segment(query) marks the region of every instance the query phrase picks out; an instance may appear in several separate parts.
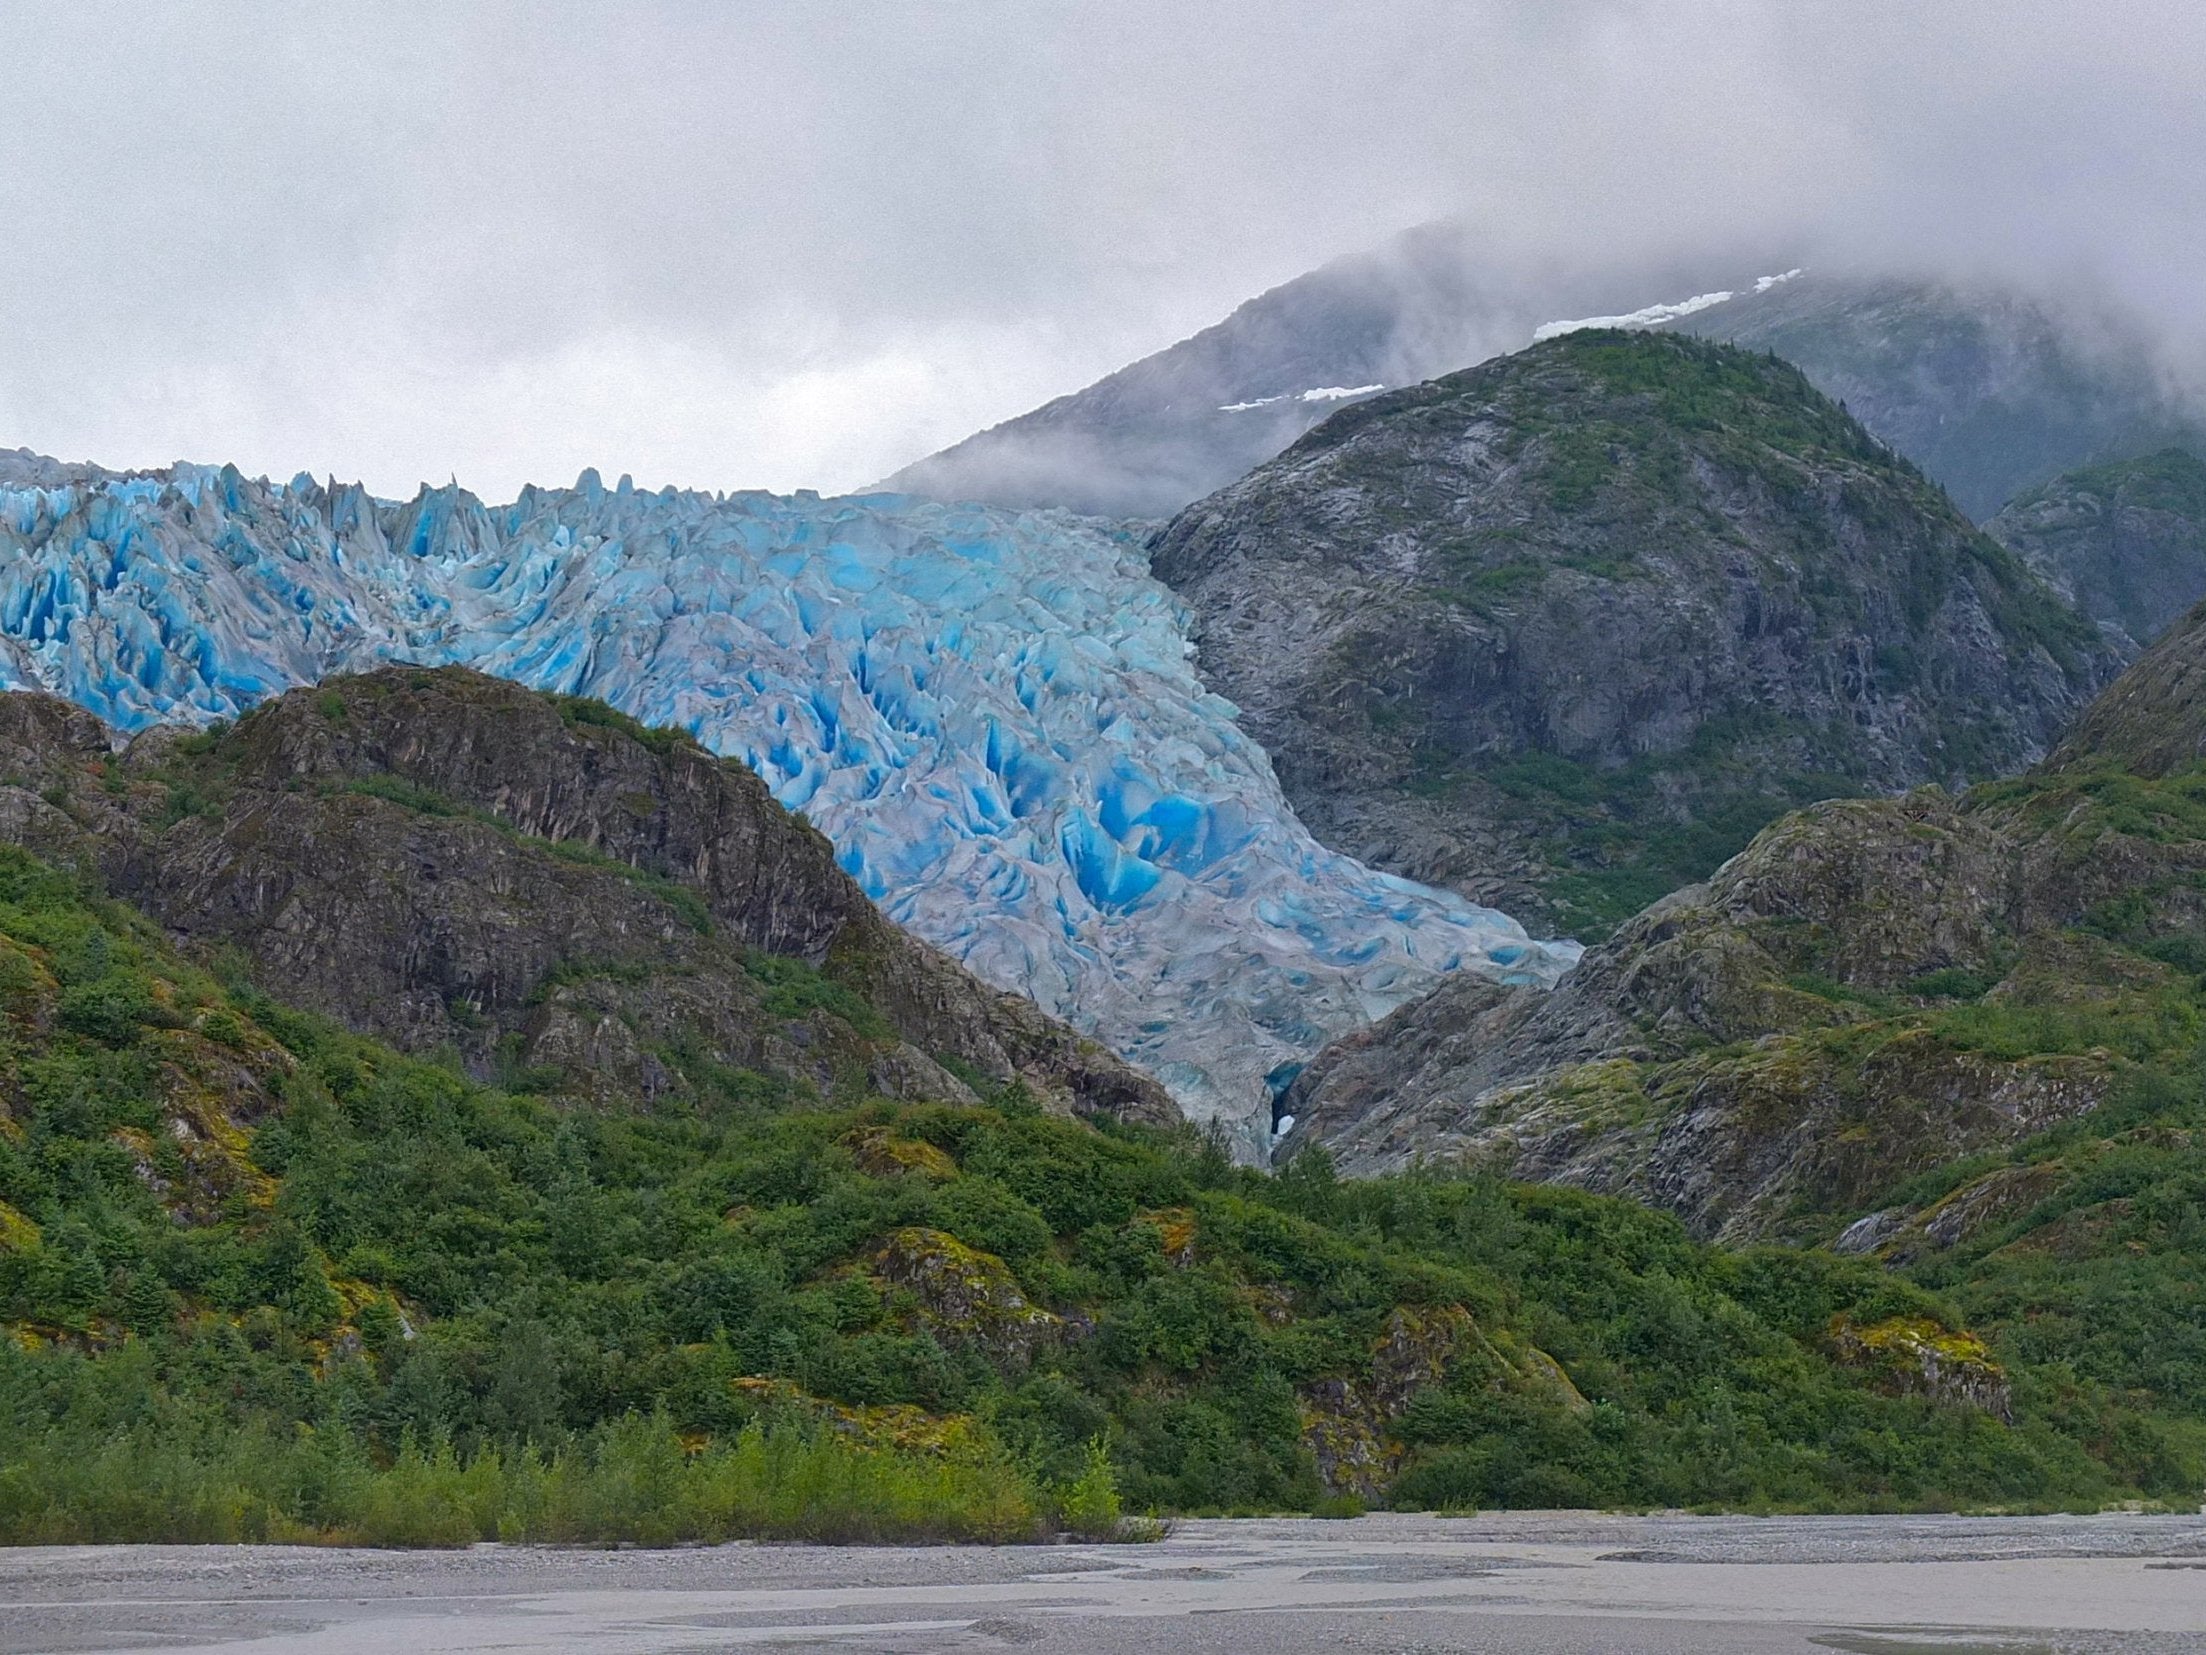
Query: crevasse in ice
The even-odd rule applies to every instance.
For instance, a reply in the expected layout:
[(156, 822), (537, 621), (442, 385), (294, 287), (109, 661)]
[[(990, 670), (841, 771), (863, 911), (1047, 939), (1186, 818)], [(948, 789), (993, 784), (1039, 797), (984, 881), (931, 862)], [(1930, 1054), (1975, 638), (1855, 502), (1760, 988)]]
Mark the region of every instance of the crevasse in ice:
[(494, 508), (451, 486), (399, 505), (303, 477), (279, 488), (226, 469), (180, 466), (155, 475), (96, 474), (53, 486), (0, 486), (0, 684), (61, 693), (123, 728), (229, 718), (282, 688), (389, 660), (465, 664), (536, 687), (596, 696), (645, 721), (683, 726), (713, 751), (742, 759), (834, 841), (844, 866), (892, 916), (999, 986), (1019, 990), (1153, 1070), (1197, 1119), (1221, 1118), (1246, 1154), (1260, 1156), (1270, 1132), (1270, 1086), (1326, 1040), (1384, 1013), (1451, 969), (1549, 983), (1576, 958), (1573, 945), (1534, 942), (1507, 916), (1375, 871), (1317, 845), (1285, 804), (1266, 758), (1194, 672), (1182, 610), (1128, 534), (1096, 521), (875, 496), (841, 499), (606, 489), (595, 475)]

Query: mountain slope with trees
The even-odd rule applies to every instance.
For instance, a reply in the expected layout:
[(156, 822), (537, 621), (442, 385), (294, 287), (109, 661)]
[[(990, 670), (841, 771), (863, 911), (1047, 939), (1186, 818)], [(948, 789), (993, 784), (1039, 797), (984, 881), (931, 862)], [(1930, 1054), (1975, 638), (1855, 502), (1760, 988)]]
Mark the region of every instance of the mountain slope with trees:
[(2206, 1153), (2206, 904), (2206, 611), (2195, 611), (2099, 697), (2048, 761), (2029, 774), (1951, 795), (1928, 788), (1899, 799), (1826, 803), (1779, 821), (1707, 883), (1678, 891), (1628, 922), (1550, 996), (1492, 994), (1455, 983), (1319, 1056), (1285, 1099), (1299, 1122), (1283, 1153), (1315, 1143), (1359, 1173), (1426, 1160), (1633, 1196), (1679, 1214), (1694, 1233), (1736, 1241), (1776, 1239), (1871, 1258), (1950, 1297), (1997, 1349), (2028, 1350), (2075, 1379), (2197, 1415), (2205, 1393)]
[(2069, 1503), (2190, 1489), (2200, 1468), (2186, 1422), (1986, 1346), (1941, 1299), (1869, 1262), (1810, 1252), (1715, 1250), (1643, 1207), (1573, 1192), (1424, 1177), (1341, 1184), (1316, 1157), (1270, 1178), (1185, 1134), (1047, 1116), (1016, 1083), (964, 1104), (724, 1093), (593, 1102), (491, 1086), (285, 1007), (222, 960), (212, 972), (179, 956), (156, 926), (70, 872), (4, 848), (0, 853), (0, 1535), (10, 1540), (347, 1538), (418, 1545), (480, 1538), (662, 1541), (733, 1536), (1029, 1538), (1061, 1525), (1109, 1535), (1130, 1510), (1346, 1509), (1373, 1497), (1416, 1506), (1699, 1503), (1861, 1508)]
[(1361, 859), (1474, 896), (1543, 927), (1594, 937), (1666, 889), (1706, 873), (1782, 810), (1818, 798), (2009, 773), (2036, 759), (2121, 658), (2089, 622), (1785, 362), (1673, 335), (1598, 330), (1573, 333), (1479, 368), (1373, 399), (1337, 414), (1277, 459), (1177, 516), (1152, 545), (1153, 568), (1193, 606), (1201, 669), (1267, 748), (1289, 797), (1319, 838)]
[(230, 727), (201, 734), (156, 727), (119, 752), (100, 721), (62, 701), (29, 693), (0, 697), (0, 833), (90, 868), (178, 935), (238, 954), (293, 1002), (418, 1052), (449, 1048), (480, 1078), (528, 1076), (532, 1089), (653, 1099), (737, 1087), (825, 1092), (854, 1079), (890, 1095), (953, 1099), (1017, 1078), (1060, 1109), (1169, 1123), (1178, 1113), (1157, 1083), (1016, 997), (992, 989), (885, 919), (838, 864), (825, 837), (775, 802), (755, 774), (672, 731), (648, 730), (598, 702), (541, 694), (464, 669), (390, 668), (275, 697)]
[(2184, 448), (2169, 449), (2067, 473), (2007, 504), (1986, 530), (2096, 620), (2117, 625), (2139, 644), (2152, 642), (2206, 596), (2206, 462)]

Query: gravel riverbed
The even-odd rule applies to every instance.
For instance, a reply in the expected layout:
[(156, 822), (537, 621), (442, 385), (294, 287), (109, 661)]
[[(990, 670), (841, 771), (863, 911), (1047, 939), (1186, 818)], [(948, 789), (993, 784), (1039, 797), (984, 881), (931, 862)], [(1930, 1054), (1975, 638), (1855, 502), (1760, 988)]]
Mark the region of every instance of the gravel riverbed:
[(1912, 1518), (1709, 1518), (1520, 1513), (1462, 1518), (1377, 1515), (1351, 1521), (1247, 1520), (1182, 1522), (1156, 1545), (1000, 1548), (730, 1546), (651, 1552), (484, 1546), (446, 1554), (275, 1547), (91, 1547), (0, 1550), (0, 1653), (201, 1648), (350, 1655), (539, 1649), (627, 1655), (748, 1649), (1128, 1655), (1302, 1655), (1306, 1652), (1627, 1652), (1842, 1651), (1860, 1655), (2137, 1655), (2206, 1650), (2206, 1517)]

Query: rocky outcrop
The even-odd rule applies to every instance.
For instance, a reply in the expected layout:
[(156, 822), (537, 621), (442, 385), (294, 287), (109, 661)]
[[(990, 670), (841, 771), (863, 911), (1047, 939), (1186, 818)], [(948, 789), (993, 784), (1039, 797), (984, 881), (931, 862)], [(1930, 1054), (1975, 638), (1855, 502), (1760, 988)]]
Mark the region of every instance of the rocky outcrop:
[(874, 1257), (874, 1272), (885, 1287), (908, 1296), (910, 1325), (927, 1332), (947, 1346), (977, 1350), (999, 1369), (1018, 1369), (1027, 1365), (1038, 1351), (1062, 1338), (1065, 1324), (1060, 1317), (1031, 1303), (1003, 1259), (972, 1247), (939, 1230), (909, 1226), (890, 1233)]
[(1847, 1227), (1831, 1242), (1834, 1252), (1870, 1255), (1892, 1265), (1902, 1265), (1961, 1246), (2024, 1215), (2060, 1188), (2069, 1170), (2056, 1160), (1999, 1167), (1967, 1180), (1921, 1209), (1886, 1208), (1871, 1212)]
[(2068, 473), (2014, 500), (1987, 525), (1988, 531), (2094, 619), (2119, 628), (2139, 643), (2150, 643), (2206, 596), (2206, 463), (2184, 449), (2172, 448), (2144, 457)]
[(1512, 1340), (1507, 1347), (1487, 1335), (1463, 1306), (1397, 1307), (1386, 1316), (1359, 1373), (1316, 1381), (1299, 1391), (1298, 1408), (1304, 1441), (1328, 1490), (1365, 1499), (1377, 1499), (1400, 1471), (1407, 1452), (1396, 1434), (1403, 1415), (1421, 1391), (1448, 1385), (1511, 1392), (1567, 1413), (1587, 1413), (1591, 1406), (1559, 1364), (1544, 1351)]
[(1289, 797), (1320, 838), (1358, 857), (1563, 929), (1594, 935), (1669, 885), (1705, 873), (1759, 824), (1811, 798), (2008, 773), (2037, 759), (2119, 660), (2097, 630), (1787, 364), (1675, 336), (1588, 331), (1344, 410), (1248, 478), (1186, 509), (1153, 543), (1153, 568), (1194, 607), (1201, 669), (1269, 750)]
[(216, 735), (151, 730), (116, 755), (97, 720), (40, 695), (0, 696), (0, 835), (97, 865), (111, 886), (192, 946), (242, 954), (264, 987), (412, 1050), (454, 1046), (474, 1069), (518, 1084), (647, 1102), (666, 1093), (762, 1095), (791, 1086), (970, 1101), (973, 1092), (945, 1064), (998, 1083), (1017, 1079), (1064, 1110), (1164, 1123), (1177, 1113), (1156, 1083), (1015, 997), (994, 991), (888, 922), (839, 868), (827, 840), (776, 804), (756, 775), (669, 732), (646, 730), (595, 703), (565, 701), (467, 671), (393, 668), (281, 696)]
[[(2206, 696), (2206, 616), (2193, 616), (2111, 687), (2043, 770), (1954, 798), (1929, 788), (1896, 800), (1830, 802), (1780, 821), (1706, 883), (1676, 892), (1629, 922), (1549, 995), (1455, 982), (1319, 1055), (1285, 1097), (1297, 1123), (1282, 1152), (1321, 1142), (1352, 1172), (1399, 1166), (1422, 1157), (1466, 1157), (1526, 1176), (1633, 1195), (1674, 1210), (1704, 1236), (1826, 1235), (1823, 1216), (1861, 1210), (1891, 1186), (1970, 1152), (2023, 1139), (2098, 1107), (2135, 1063), (2188, 1048), (2180, 997), (2206, 923), (2206, 817), (2194, 797)], [(2042, 1197), (2047, 1173), (2004, 1172), (1927, 1210), (1874, 1213), (1840, 1238), (1846, 1250), (1912, 1256), (1990, 1226)]]
[(1396, 1420), (1419, 1391), (1443, 1383), (1466, 1347), (1488, 1346), (1468, 1312), (1458, 1305), (1424, 1309), (1398, 1308), (1390, 1314), (1372, 1345), (1366, 1369), (1355, 1375), (1324, 1379), (1304, 1388), (1298, 1401), (1303, 1438), (1328, 1489), (1368, 1499), (1378, 1497), (1398, 1473), (1406, 1450), (1393, 1434)]
[(1953, 1332), (1921, 1317), (1898, 1317), (1864, 1327), (1842, 1318), (1831, 1330), (1830, 1346), (1839, 1364), (1863, 1372), (1889, 1394), (1922, 1396), (1936, 1403), (1979, 1410), (2009, 1425), (2013, 1422), (2011, 1384), (1983, 1341), (1968, 1332)]

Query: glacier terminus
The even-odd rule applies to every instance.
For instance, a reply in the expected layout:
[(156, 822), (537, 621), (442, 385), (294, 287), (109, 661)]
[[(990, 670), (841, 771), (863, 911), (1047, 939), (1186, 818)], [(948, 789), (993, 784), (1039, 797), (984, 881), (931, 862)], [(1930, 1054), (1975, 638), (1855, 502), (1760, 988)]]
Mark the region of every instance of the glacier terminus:
[(595, 473), (491, 507), (453, 485), (398, 503), (302, 476), (283, 486), (200, 465), (127, 475), (0, 455), (0, 685), (68, 696), (123, 729), (233, 719), (281, 689), (389, 662), (468, 665), (540, 689), (598, 697), (643, 722), (683, 727), (713, 752), (745, 762), (834, 841), (842, 864), (892, 917), (998, 986), (1021, 992), (1155, 1072), (1194, 1120), (1221, 1122), (1243, 1158), (1262, 1159), (1271, 1138), (1272, 1093), (1318, 1045), (1382, 1015), (1454, 970), (1549, 984), (1577, 959), (1575, 944), (1536, 941), (1508, 916), (1362, 866), (1315, 843), (1284, 801), (1266, 756), (1195, 674), (1184, 608), (1149, 572), (1139, 539), (1105, 521), (878, 495), (835, 499), (605, 487)]

